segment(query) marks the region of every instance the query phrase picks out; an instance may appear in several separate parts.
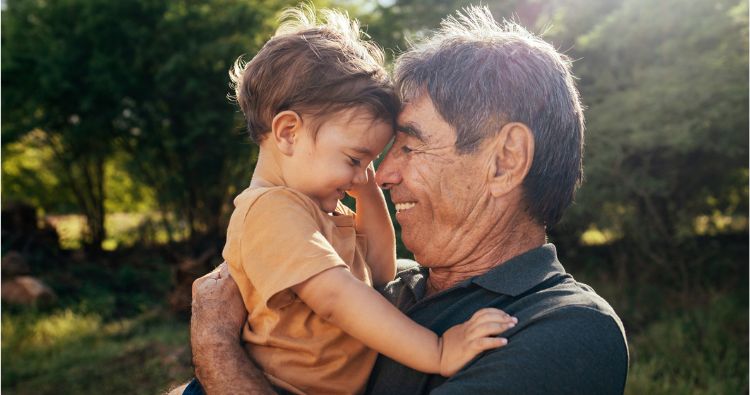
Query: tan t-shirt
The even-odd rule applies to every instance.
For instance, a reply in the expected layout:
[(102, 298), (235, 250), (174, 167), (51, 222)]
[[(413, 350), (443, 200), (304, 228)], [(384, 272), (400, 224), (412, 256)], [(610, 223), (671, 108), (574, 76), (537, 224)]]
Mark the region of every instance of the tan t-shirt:
[(230, 220), (223, 257), (228, 262), (231, 274), (237, 283), (249, 315), (242, 334), (247, 349), (272, 383), (277, 386), (296, 393), (319, 394), (353, 394), (362, 392), (375, 360), (377, 354), (338, 328), (319, 317), (293, 293), (290, 287), (301, 283), (317, 274), (334, 267), (345, 267), (357, 278), (372, 286), (370, 271), (365, 262), (366, 240), (363, 235), (357, 235), (354, 228), (354, 213), (340, 202), (334, 216), (324, 213), (308, 196), (286, 187), (249, 187), (234, 200), (235, 209)]

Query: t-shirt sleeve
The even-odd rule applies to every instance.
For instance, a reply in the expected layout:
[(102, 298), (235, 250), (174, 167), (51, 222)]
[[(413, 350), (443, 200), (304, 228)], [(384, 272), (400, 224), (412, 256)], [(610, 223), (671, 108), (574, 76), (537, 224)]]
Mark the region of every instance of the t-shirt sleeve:
[(356, 215), (355, 211), (350, 208), (341, 201), (340, 200), (337, 204), (336, 211), (340, 213), (340, 214), (347, 215), (355, 216)]
[(339, 266), (348, 268), (322, 233), (316, 215), (317, 207), (292, 191), (277, 189), (268, 192), (257, 198), (248, 211), (243, 222), (243, 229), (240, 242), (241, 266), (244, 273), (269, 308), (279, 308), (289, 303), (294, 297), (291, 288), (326, 270)]
[(618, 326), (611, 317), (583, 307), (569, 307), (561, 309), (511, 336), (506, 346), (484, 354), (432, 391), (432, 395), (464, 393), (479, 394), (600, 394), (623, 394), (628, 367), (628, 355), (626, 343)]

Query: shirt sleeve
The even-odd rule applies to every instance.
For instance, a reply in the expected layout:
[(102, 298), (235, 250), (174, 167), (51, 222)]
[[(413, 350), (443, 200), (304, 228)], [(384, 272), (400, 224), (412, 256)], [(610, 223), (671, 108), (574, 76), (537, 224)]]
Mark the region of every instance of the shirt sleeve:
[(469, 393), (474, 395), (485, 394), (602, 394), (623, 394), (628, 367), (628, 355), (626, 343), (619, 327), (611, 317), (585, 307), (573, 306), (560, 309), (512, 335), (506, 346), (484, 354), (439, 386), (430, 392), (434, 395)]
[(293, 300), (294, 295), (289, 288), (293, 287), (326, 270), (339, 266), (348, 268), (322, 233), (320, 225), (316, 218), (318, 208), (304, 198), (291, 191), (283, 189), (274, 189), (257, 198), (248, 211), (243, 222), (243, 229), (240, 242), (241, 268), (268, 308), (279, 308)]

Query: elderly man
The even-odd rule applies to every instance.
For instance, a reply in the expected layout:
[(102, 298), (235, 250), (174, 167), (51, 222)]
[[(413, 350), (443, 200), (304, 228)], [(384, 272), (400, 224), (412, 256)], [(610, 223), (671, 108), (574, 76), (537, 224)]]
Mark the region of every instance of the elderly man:
[[(440, 334), (484, 307), (497, 307), (518, 318), (518, 325), (502, 335), (510, 339), (507, 346), (484, 353), (450, 378), (420, 373), (380, 355), (369, 380), (368, 394), (548, 394), (622, 394), (628, 369), (628, 350), (621, 321), (604, 299), (566, 273), (556, 255), (555, 246), (546, 243), (545, 228), (556, 224), (569, 204), (582, 177), (583, 115), (568, 60), (550, 45), (514, 24), (497, 25), (486, 8), (472, 8), (444, 21), (439, 30), (398, 59), (395, 70), (396, 83), (404, 103), (395, 140), (375, 175), (379, 185), (389, 191), (396, 208), (404, 243), (419, 264), (400, 272), (382, 292), (390, 301), (418, 323)], [(269, 393), (273, 391), (240, 346), (239, 335), (246, 314), (236, 288), (224, 267), (195, 282), (191, 331), (196, 375), (208, 393)]]

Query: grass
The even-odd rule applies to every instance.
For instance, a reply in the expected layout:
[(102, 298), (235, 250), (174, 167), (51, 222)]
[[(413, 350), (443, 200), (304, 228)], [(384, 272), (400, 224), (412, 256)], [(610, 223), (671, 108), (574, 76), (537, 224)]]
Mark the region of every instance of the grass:
[(60, 255), (53, 260), (49, 257), (34, 257), (30, 263), (39, 277), (53, 288), (59, 297), (57, 304), (51, 307), (25, 307), (2, 305), (2, 392), (10, 394), (159, 394), (191, 377), (192, 373), (187, 321), (167, 311), (167, 296), (174, 285), (171, 267), (158, 250), (135, 249), (105, 253), (94, 261), (86, 259), (82, 261)]
[(695, 394), (748, 394), (748, 247), (745, 234), (738, 237), (708, 238), (696, 241), (698, 246), (681, 257), (691, 276), (690, 287), (685, 289), (670, 276), (648, 276), (653, 273), (675, 273), (680, 262), (671, 261), (669, 267), (651, 268), (654, 262), (636, 260), (629, 256), (616, 257), (610, 254), (607, 246), (597, 247), (562, 254), (566, 267), (578, 280), (592, 285), (602, 297), (611, 303), (623, 321), (627, 333), (630, 352), (630, 368), (625, 393), (630, 395), (649, 394)]
[(676, 395), (681, 394), (707, 395), (712, 394), (748, 394), (748, 313), (747, 304), (738, 302), (744, 299), (739, 295), (715, 295), (710, 302), (710, 307), (671, 313), (647, 326), (642, 332), (634, 335), (630, 340), (631, 367), (626, 388), (626, 394)]
[(94, 314), (83, 314), (67, 309), (46, 313), (32, 311), (18, 314), (2, 314), (2, 355), (4, 362), (2, 372), (2, 392), (10, 394), (122, 394), (144, 393), (157, 394), (165, 392), (170, 386), (183, 382), (192, 375), (188, 345), (188, 335), (187, 324), (156, 312), (143, 314), (134, 318), (106, 322)]

